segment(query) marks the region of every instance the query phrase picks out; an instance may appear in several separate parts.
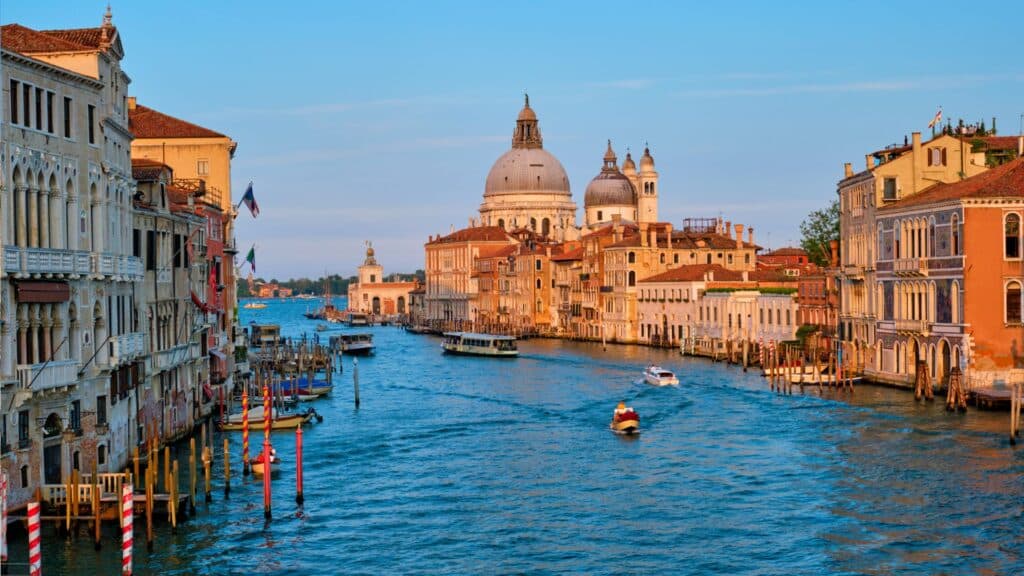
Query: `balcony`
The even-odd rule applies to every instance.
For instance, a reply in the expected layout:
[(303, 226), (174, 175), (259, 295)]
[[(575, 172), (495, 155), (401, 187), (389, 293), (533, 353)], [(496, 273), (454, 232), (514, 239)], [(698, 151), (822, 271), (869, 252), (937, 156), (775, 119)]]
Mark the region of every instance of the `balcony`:
[(93, 253), (91, 261), (91, 271), (93, 275), (103, 277), (112, 278), (116, 277), (128, 281), (142, 281), (144, 272), (141, 259), (137, 257), (107, 253)]
[(163, 371), (174, 367), (183, 363), (188, 360), (192, 359), (190, 352), (190, 344), (182, 344), (162, 351), (156, 352), (153, 356), (153, 367), (154, 371)]
[(928, 276), (928, 263), (927, 259), (921, 258), (899, 258), (893, 261), (893, 270), (894, 274), (902, 276)]
[(924, 320), (896, 319), (894, 322), (896, 332), (901, 333), (927, 335), (930, 331), (930, 323)]
[(135, 359), (144, 353), (144, 335), (140, 332), (135, 332), (112, 337), (109, 341), (109, 365), (113, 367), (128, 363)]
[(27, 389), (31, 386), (31, 392), (37, 392), (71, 386), (76, 384), (78, 376), (79, 360), (65, 360), (63, 361), (52, 361), (46, 364), (18, 365), (17, 372), (19, 382), (21, 389)]
[(55, 275), (60, 277), (90, 274), (90, 254), (85, 251), (66, 250), (62, 249), (21, 247), (8, 245), (4, 247), (4, 269), (6, 273), (24, 276), (40, 276), (51, 277)]

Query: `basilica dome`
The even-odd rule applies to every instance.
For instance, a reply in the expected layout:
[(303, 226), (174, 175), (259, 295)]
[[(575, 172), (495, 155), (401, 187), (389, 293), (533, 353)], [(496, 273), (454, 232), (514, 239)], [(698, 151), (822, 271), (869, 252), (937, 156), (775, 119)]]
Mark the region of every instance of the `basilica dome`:
[(589, 184), (586, 189), (584, 202), (586, 207), (607, 206), (632, 206), (636, 204), (636, 196), (634, 188), (630, 181), (618, 168), (616, 164), (616, 157), (609, 142), (608, 149), (604, 158), (604, 165), (601, 171)]
[(512, 149), (502, 155), (493, 165), (486, 179), (484, 198), (510, 194), (549, 194), (571, 196), (568, 177), (561, 163), (551, 154), (544, 149), (536, 114), (530, 106), (527, 96), (524, 105), (518, 116), (513, 136)]

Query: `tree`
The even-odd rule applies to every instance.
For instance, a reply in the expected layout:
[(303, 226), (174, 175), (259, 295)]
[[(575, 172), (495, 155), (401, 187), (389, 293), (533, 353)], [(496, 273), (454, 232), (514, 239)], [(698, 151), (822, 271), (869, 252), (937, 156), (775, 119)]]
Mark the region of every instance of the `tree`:
[(808, 253), (810, 261), (821, 266), (828, 266), (830, 262), (830, 242), (834, 240), (838, 241), (840, 234), (839, 219), (840, 213), (839, 202), (836, 198), (824, 209), (812, 211), (800, 225), (800, 230), (802, 235), (801, 246)]

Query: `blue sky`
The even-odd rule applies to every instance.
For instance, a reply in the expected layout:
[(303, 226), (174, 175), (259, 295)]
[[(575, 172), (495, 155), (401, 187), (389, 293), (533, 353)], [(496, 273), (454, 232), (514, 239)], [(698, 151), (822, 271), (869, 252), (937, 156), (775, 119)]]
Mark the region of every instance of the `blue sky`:
[[(1024, 68), (1019, 57), (1024, 2), (996, 2), (981, 7), (962, 2), (532, 2), (184, 2), (113, 2), (113, 14), (127, 52), (124, 64), (141, 103), (230, 135), (239, 143), (232, 171), (236, 198), (251, 179), (263, 214), (256, 220), (240, 215), (237, 236), (243, 248), (256, 242), (260, 276), (284, 278), (330, 273), (353, 274), (362, 257), (364, 240), (372, 240), (387, 272), (421, 269), (426, 236), (465, 226), (477, 212), (489, 166), (508, 146), (524, 88), (529, 91), (548, 148), (567, 169), (577, 205), (589, 180), (598, 173), (608, 137), (622, 157), (627, 146), (637, 153), (649, 141), (661, 179), (661, 218), (679, 224), (684, 217), (719, 216), (754, 227), (757, 242), (771, 248), (799, 241), (798, 222), (833, 198), (844, 161), (862, 169), (863, 155), (925, 128), (939, 105), (953, 119), (997, 121), (1002, 134), (1018, 133), (1024, 109)], [(0, 4), (0, 20), (40, 29), (99, 25), (105, 2), (6, 0)]]

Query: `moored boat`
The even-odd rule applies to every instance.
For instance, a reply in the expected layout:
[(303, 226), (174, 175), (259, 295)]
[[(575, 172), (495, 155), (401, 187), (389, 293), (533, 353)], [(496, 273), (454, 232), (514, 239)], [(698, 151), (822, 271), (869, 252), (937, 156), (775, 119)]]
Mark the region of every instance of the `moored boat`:
[(649, 365), (644, 371), (644, 378), (647, 383), (657, 386), (678, 385), (679, 381), (675, 374), (670, 371), (655, 365)]
[(246, 309), (263, 309), (267, 308), (267, 304), (262, 302), (249, 302), (245, 304), (244, 303), (243, 308)]
[(613, 418), (610, 424), (610, 428), (614, 433), (622, 435), (631, 435), (640, 433), (639, 416), (633, 408), (626, 406), (624, 402), (620, 402), (613, 413)]
[(334, 349), (346, 355), (366, 355), (373, 354), (375, 350), (375, 346), (373, 342), (373, 335), (368, 333), (358, 333), (356, 334), (344, 334), (331, 338), (331, 344)]
[(463, 332), (446, 332), (444, 336), (444, 342), (440, 345), (445, 353), (459, 355), (472, 355), (507, 358), (513, 358), (519, 355), (515, 337), (510, 336)]
[(364, 313), (358, 312), (349, 311), (347, 318), (347, 324), (350, 326), (369, 326), (369, 319), (368, 315)]
[[(293, 429), (308, 422), (313, 418), (315, 412), (309, 411), (302, 413), (280, 415), (276, 409), (272, 409), (270, 425), (271, 430)], [(263, 430), (265, 425), (263, 407), (259, 405), (249, 410), (248, 424), (250, 430)], [(229, 416), (220, 423), (221, 430), (232, 431), (243, 430), (243, 416), (240, 412)]]

